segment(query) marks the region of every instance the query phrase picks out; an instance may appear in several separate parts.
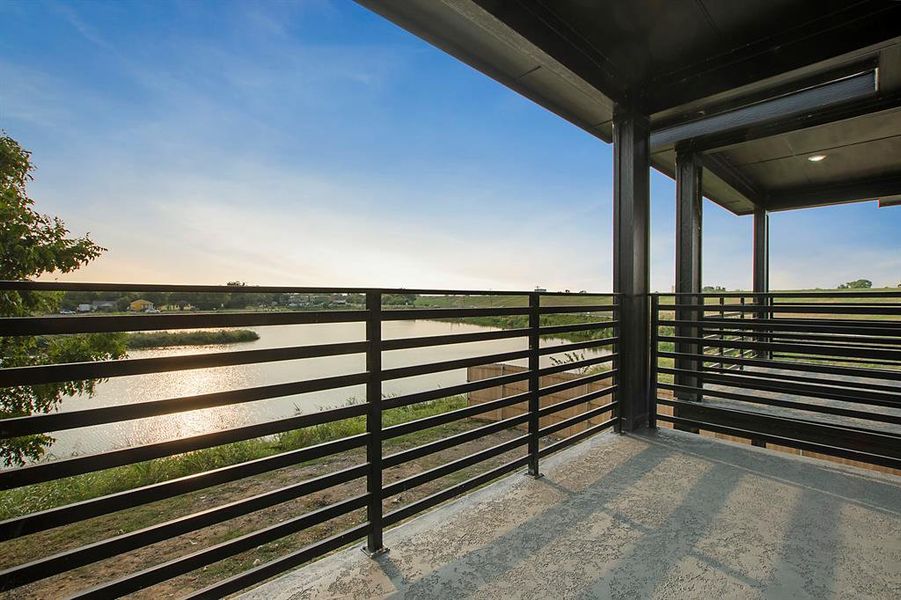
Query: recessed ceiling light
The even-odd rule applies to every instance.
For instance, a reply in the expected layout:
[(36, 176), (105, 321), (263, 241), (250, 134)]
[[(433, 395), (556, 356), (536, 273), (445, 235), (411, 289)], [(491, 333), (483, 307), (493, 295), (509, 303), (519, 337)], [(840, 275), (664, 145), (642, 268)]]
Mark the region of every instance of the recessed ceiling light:
[(812, 162), (819, 162), (825, 159), (827, 155), (821, 154), (817, 154), (815, 155), (811, 155), (806, 159)]

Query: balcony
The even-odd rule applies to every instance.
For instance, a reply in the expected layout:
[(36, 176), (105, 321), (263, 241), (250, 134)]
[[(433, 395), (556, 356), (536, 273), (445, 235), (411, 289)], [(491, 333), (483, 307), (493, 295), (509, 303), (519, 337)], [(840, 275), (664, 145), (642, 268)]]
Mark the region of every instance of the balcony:
[[(234, 594), (345, 546), (352, 548), (253, 593), (262, 598), (304, 589), (364, 596), (369, 586), (412, 593), (498, 595), (508, 588), (539, 595), (558, 585), (572, 595), (691, 594), (713, 586), (730, 596), (782, 589), (789, 595), (866, 589), (872, 597), (887, 597), (897, 578), (900, 480), (901, 458), (901, 334), (893, 317), (901, 310), (901, 292), (867, 293), (696, 294), (651, 297), (651, 339), (623, 330), (621, 298), (617, 294), (86, 284), (1, 282), (7, 293), (164, 293), (173, 298), (194, 294), (223, 303), (229, 297), (329, 298), (331, 305), (183, 311), (176, 307), (155, 314), (51, 315), (0, 318), (0, 336), (17, 337), (253, 327), (262, 337), (250, 350), (215, 347), (118, 359), (0, 368), (0, 385), (16, 389), (86, 380), (124, 383), (96, 407), (76, 403), (0, 421), (0, 440), (52, 433), (56, 442), (98, 440), (108, 445), (0, 471), (6, 519), (0, 522), (4, 562), (0, 585), (26, 597), (154, 595), (186, 591), (191, 598)], [(637, 404), (622, 393), (622, 346), (643, 343), (650, 358), (648, 432), (623, 433), (622, 406)], [(252, 369), (274, 366), (262, 385), (253, 385)], [(483, 319), (501, 319), (504, 327), (484, 327)], [(169, 389), (198, 389), (173, 397)]]
[(661, 428), (658, 432), (635, 435), (602, 434), (542, 462), (543, 479), (512, 476), (386, 533), (385, 543), (392, 551), (372, 562), (353, 547), (238, 596), (243, 600), (285, 600), (289, 598), (373, 598), (398, 594), (412, 598), (661, 598), (686, 597), (894, 598), (899, 582), (897, 531), (901, 530), (901, 486), (897, 479)]
[[(215, 286), (1, 281), (1, 294), (111, 293), (146, 308), (145, 293), (179, 299), (157, 314), (0, 316), (0, 340), (27, 338), (40, 345), (49, 337), (250, 327), (263, 337), (248, 349), (209, 348), (73, 363), (0, 365), (0, 387), (15, 394), (94, 381), (103, 392), (22, 410), (0, 420), (0, 443), (46, 444), (49, 454), (0, 471), (0, 590), (18, 598), (220, 597), (247, 592), (253, 597), (361, 597), (402, 592), (412, 597), (898, 597), (901, 586), (901, 292), (772, 292), (770, 285), (770, 213), (869, 200), (896, 207), (901, 197), (901, 2), (856, 2), (662, 3), (641, 1), (358, 0), (375, 11), (613, 146), (613, 216), (613, 254), (612, 294), (472, 290)], [(706, 199), (753, 226), (750, 291), (702, 294), (702, 208)], [(676, 179), (675, 287), (669, 295), (651, 289), (650, 168)], [(224, 297), (247, 298), (228, 311)]]

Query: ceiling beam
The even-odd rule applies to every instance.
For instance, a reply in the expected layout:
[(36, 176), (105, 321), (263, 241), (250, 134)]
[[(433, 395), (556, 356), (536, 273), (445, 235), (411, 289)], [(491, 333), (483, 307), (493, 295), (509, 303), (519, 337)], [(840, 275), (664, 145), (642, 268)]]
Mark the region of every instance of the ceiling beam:
[(753, 132), (767, 123), (787, 121), (794, 117), (813, 114), (835, 104), (845, 104), (864, 99), (877, 91), (876, 71), (872, 69), (866, 72), (860, 73), (810, 88), (756, 102), (728, 111), (711, 114), (699, 119), (653, 130), (650, 139), (652, 149), (657, 150), (672, 144), (688, 145), (692, 151), (699, 151), (701, 144), (697, 141), (738, 133), (733, 139), (742, 140), (741, 132)]
[(810, 110), (765, 122), (699, 136), (683, 142), (685, 147), (696, 152), (717, 152), (749, 142), (848, 120), (886, 111), (892, 111), (901, 108), (901, 90), (890, 93), (873, 95), (863, 98), (855, 99), (814, 110)]
[(840, 10), (822, 15), (817, 19), (800, 26), (697, 63), (687, 64), (676, 70), (651, 78), (644, 88), (644, 107), (650, 115), (713, 95), (744, 86), (895, 38), (899, 35), (898, 24), (901, 20), (901, 2), (887, 2), (883, 0), (866, 0), (849, 4)]
[(540, 2), (517, 0), (471, 0), (478, 6), (517, 33), (617, 104), (623, 106), (633, 106), (636, 99), (628, 97), (629, 79), (603, 54), (595, 48)]
[[(754, 206), (763, 206), (763, 194), (737, 169), (722, 157), (714, 155), (698, 155), (703, 168), (709, 171), (751, 202)], [(688, 152), (677, 146), (677, 153), (681, 151)]]
[(796, 188), (783, 190), (767, 194), (763, 202), (764, 207), (771, 211), (777, 211), (845, 203), (901, 195), (901, 172), (890, 175), (874, 178), (869, 178), (846, 182)]

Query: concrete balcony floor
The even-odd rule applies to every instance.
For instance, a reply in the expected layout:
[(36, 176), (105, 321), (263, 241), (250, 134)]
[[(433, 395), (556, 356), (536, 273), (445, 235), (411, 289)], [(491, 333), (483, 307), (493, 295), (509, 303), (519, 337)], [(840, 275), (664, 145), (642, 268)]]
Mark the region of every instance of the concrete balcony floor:
[(670, 430), (636, 435), (603, 434), (543, 461), (543, 479), (513, 475), (387, 532), (384, 539), (391, 552), (371, 561), (356, 546), (332, 555), (248, 592), (243, 599), (372, 598), (391, 596), (409, 598), (730, 598), (901, 598), (901, 479)]

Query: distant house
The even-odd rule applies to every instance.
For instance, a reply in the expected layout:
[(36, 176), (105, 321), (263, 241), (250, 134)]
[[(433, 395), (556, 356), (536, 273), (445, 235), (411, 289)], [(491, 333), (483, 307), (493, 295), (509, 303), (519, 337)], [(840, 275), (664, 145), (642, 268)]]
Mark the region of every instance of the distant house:
[(116, 310), (117, 306), (116, 301), (110, 300), (95, 300), (91, 302), (92, 310), (107, 311), (112, 311)]
[(133, 312), (144, 312), (155, 307), (152, 302), (142, 299), (138, 299), (133, 301), (129, 305), (129, 310)]
[(88, 303), (82, 303), (77, 306), (77, 312), (83, 313), (88, 312), (92, 312), (93, 308), (92, 304)]

